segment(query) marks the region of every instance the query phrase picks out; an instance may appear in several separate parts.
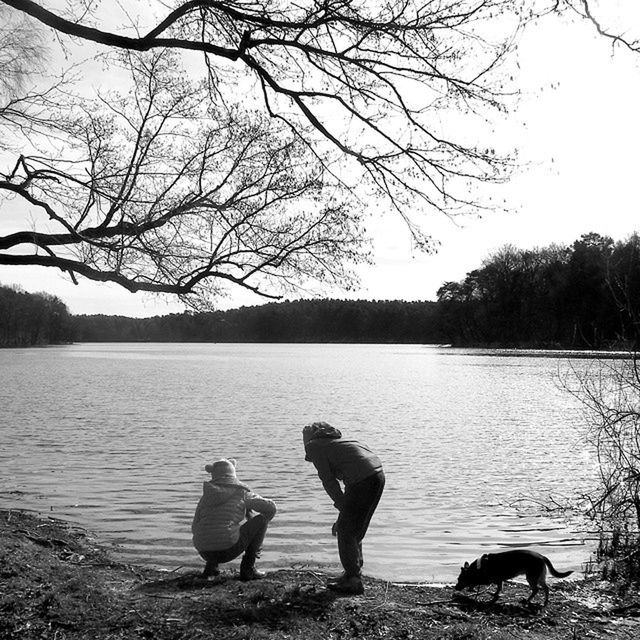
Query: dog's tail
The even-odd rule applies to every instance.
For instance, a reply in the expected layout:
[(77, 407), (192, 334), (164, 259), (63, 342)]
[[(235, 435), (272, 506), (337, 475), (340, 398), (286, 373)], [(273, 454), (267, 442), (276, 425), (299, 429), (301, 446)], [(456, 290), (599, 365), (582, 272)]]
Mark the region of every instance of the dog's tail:
[(559, 578), (563, 578), (568, 576), (574, 572), (572, 570), (564, 572), (560, 572), (556, 570), (553, 566), (551, 562), (547, 557), (543, 556), (544, 557), (544, 561), (550, 572), (554, 577)]

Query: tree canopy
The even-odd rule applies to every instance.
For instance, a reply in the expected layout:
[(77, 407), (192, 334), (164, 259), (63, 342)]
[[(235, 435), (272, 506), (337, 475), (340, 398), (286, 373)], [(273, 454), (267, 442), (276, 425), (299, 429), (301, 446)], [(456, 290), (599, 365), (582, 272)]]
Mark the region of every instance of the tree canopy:
[(80, 277), (117, 283), (130, 290), (179, 294), (193, 301), (212, 301), (233, 284), (270, 297), (318, 283), (353, 284), (353, 264), (369, 257), (365, 221), (371, 213), (394, 211), (403, 217), (418, 248), (433, 250), (424, 215), (435, 211), (452, 217), (493, 207), (482, 187), (506, 179), (510, 165), (509, 153), (496, 147), (493, 125), (511, 99), (509, 59), (523, 25), (531, 18), (556, 11), (578, 12), (608, 34), (598, 13), (587, 0), (427, 0), (305, 0), (294, 4), (278, 0), (197, 0), (96, 3), (89, 0), (0, 0), (0, 215), (0, 264), (59, 268), (75, 281)]
[(479, 268), (469, 272), (462, 282), (445, 282), (438, 292), (440, 326), (446, 340), (459, 345), (477, 345), (592, 348), (597, 349), (628, 347), (637, 348), (640, 325), (640, 237), (635, 233), (625, 240), (614, 242), (611, 238), (594, 233), (583, 235), (570, 246), (552, 245), (544, 248), (525, 250), (508, 245), (487, 258)]
[[(425, 2), (398, 0), (370, 3), (335, 0), (308, 0), (302, 3), (201, 1), (128, 3), (127, 12), (114, 16), (114, 6), (77, 0), (65, 3), (1, 0), (5, 36), (17, 27), (32, 34), (15, 42), (0, 38), (1, 55), (28, 62), (27, 46), (36, 51), (20, 79), (3, 88), (0, 190), (2, 211), (12, 211), (13, 230), (0, 236), (0, 264), (52, 266), (76, 277), (115, 282), (129, 289), (216, 297), (228, 282), (273, 297), (292, 287), (331, 281), (349, 287), (354, 262), (368, 258), (364, 217), (375, 210), (394, 210), (405, 218), (416, 244), (429, 251), (432, 242), (419, 221), (426, 211), (456, 215), (489, 206), (477, 192), (483, 183), (503, 180), (508, 163), (491, 142), (488, 115), (503, 108), (507, 95), (500, 72), (521, 22), (520, 6), (507, 0)], [(48, 60), (62, 66), (59, 76), (47, 84)], [(497, 31), (496, 13), (508, 19)]]
[(68, 343), (75, 339), (75, 330), (71, 322), (71, 317), (65, 304), (58, 298), (46, 293), (28, 293), (14, 287), (8, 287), (0, 285), (0, 347), (19, 347), (39, 345)]

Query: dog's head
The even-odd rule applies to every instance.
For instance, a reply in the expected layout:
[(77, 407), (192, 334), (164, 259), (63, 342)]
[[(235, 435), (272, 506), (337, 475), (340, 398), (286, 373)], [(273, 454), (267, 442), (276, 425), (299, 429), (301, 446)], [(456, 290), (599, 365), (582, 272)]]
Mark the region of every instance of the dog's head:
[(461, 590), (469, 587), (473, 587), (482, 583), (481, 559), (479, 559), (470, 564), (466, 561), (463, 567), (462, 567), (455, 586), (455, 590)]

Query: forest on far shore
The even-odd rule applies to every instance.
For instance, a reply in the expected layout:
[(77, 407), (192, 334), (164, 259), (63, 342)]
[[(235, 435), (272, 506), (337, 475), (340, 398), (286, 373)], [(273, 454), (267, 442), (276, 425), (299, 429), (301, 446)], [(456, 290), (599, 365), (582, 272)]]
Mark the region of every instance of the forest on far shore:
[(553, 245), (528, 251), (505, 245), (459, 282), (445, 282), (438, 291), (437, 300), (420, 302), (319, 299), (271, 303), (225, 311), (173, 314), (142, 319), (103, 315), (71, 315), (62, 300), (45, 293), (28, 293), (12, 287), (0, 286), (0, 346), (10, 347), (77, 342), (294, 342), (421, 343), (472, 346), (593, 349), (633, 347), (640, 321), (640, 237), (636, 234), (621, 242), (590, 232), (569, 246)]

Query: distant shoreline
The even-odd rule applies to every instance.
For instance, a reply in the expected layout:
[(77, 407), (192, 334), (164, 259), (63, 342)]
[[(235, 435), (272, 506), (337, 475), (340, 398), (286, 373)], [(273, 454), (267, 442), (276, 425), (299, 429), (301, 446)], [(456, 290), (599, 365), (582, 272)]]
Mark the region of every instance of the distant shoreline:
[(557, 347), (552, 348), (544, 347), (516, 347), (477, 345), (458, 345), (434, 343), (412, 342), (325, 341), (266, 341), (247, 340), (243, 341), (227, 340), (218, 341), (190, 340), (81, 340), (72, 342), (12, 346), (6, 345), (0, 345), (1, 350), (57, 347), (98, 344), (175, 345), (181, 344), (190, 345), (200, 344), (207, 345), (213, 344), (230, 345), (304, 345), (369, 346), (420, 346), (433, 349), (450, 350), (452, 355), (468, 355), (460, 352), (473, 351), (473, 355), (479, 355), (495, 357), (537, 357), (579, 359), (631, 359), (636, 357), (636, 353), (629, 350), (611, 349), (576, 349)]
[(71, 315), (62, 302), (40, 294), (19, 293), (0, 285), (0, 346), (12, 347), (80, 342), (146, 343), (151, 342), (334, 344), (398, 344), (449, 345), (460, 348), (549, 351), (562, 350), (600, 352), (614, 349), (618, 351), (633, 345), (635, 333), (625, 325), (622, 317), (609, 318), (608, 324), (602, 326), (594, 319), (568, 316), (559, 324), (538, 317), (539, 313), (520, 312), (519, 323), (486, 310), (480, 319), (476, 317), (477, 309), (444, 301), (354, 300), (326, 299), (301, 300), (206, 312), (187, 312), (142, 318), (113, 315)]

